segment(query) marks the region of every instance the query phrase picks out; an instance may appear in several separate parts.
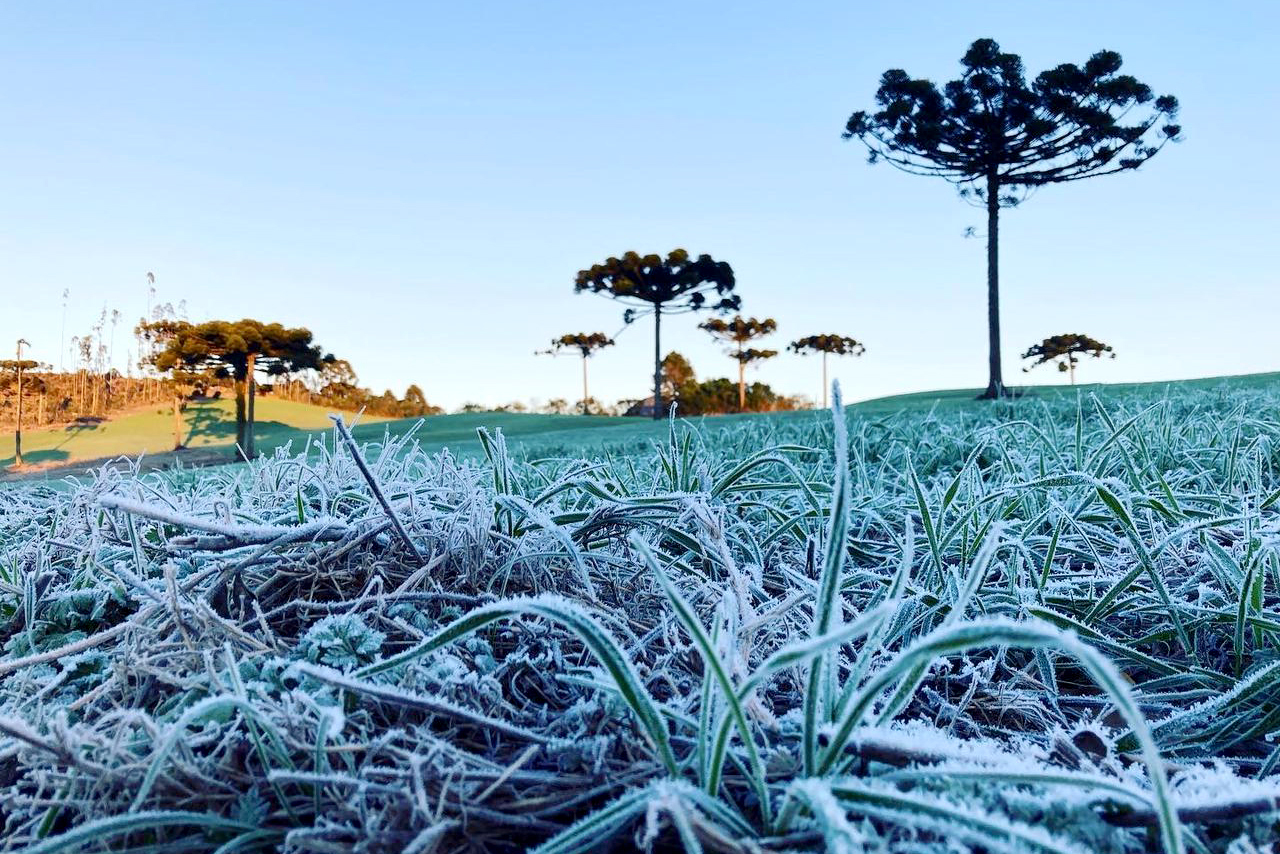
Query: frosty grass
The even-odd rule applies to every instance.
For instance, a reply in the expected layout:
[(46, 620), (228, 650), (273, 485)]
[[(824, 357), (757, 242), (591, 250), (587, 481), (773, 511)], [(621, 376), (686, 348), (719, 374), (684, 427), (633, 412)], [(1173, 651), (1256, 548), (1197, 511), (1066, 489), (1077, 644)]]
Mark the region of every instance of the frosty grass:
[(706, 430), (679, 421), (652, 447), (610, 446), (588, 459), (507, 448), (502, 435), (482, 435), (487, 462), (421, 452), (408, 435), (355, 451), (342, 429), (298, 454), (282, 451), (243, 468), (133, 476), (107, 471), (69, 491), (32, 486), (0, 490), (0, 851), (347, 852), (682, 850), (718, 852), (1260, 852), (1280, 837), (1280, 388), (1047, 397), (882, 418), (820, 414)]

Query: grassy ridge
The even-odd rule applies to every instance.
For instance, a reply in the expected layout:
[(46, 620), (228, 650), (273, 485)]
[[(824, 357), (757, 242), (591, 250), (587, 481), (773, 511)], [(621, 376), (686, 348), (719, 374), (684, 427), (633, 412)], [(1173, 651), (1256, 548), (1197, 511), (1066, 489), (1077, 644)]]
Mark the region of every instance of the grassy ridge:
[[(572, 455), (610, 445), (642, 448), (666, 431), (664, 424), (636, 418), (486, 412), (433, 416), (415, 433), (423, 449), (434, 451), (447, 447), (456, 454), (476, 457), (482, 450), (476, 435), (477, 428), (501, 429), (512, 445), (536, 453)], [(135, 413), (96, 425), (24, 433), (24, 455), (30, 464), (53, 464), (92, 460), (121, 455), (157, 454), (173, 447), (171, 411), (161, 408)], [(299, 448), (311, 437), (332, 427), (325, 408), (264, 397), (257, 402), (257, 445), (264, 454), (289, 444)], [(1158, 393), (1164, 390), (1251, 390), (1280, 386), (1280, 372), (1173, 382), (1116, 385), (1030, 386), (1025, 389), (1030, 399), (1053, 401), (1075, 398), (1076, 394)], [(233, 401), (193, 402), (186, 411), (184, 440), (190, 449), (225, 448), (230, 456), (234, 430)], [(853, 404), (852, 411), (870, 417), (927, 409), (942, 411), (973, 408), (979, 388), (894, 395)], [(386, 435), (401, 436), (414, 427), (419, 419), (387, 419), (363, 415), (353, 433), (362, 441), (381, 441)], [(713, 431), (764, 418), (784, 422), (812, 420), (811, 412), (719, 416), (694, 419), (705, 428)], [(12, 466), (11, 445), (6, 446), (8, 456), (0, 457), (0, 469)]]

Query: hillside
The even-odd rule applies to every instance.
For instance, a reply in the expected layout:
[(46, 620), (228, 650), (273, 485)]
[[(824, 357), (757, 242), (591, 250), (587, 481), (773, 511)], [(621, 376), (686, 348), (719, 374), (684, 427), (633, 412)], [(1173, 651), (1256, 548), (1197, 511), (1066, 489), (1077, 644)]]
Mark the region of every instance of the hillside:
[[(24, 456), (32, 472), (8, 472), (10, 480), (16, 476), (60, 476), (81, 471), (75, 463), (99, 463), (113, 457), (146, 454), (157, 468), (177, 464), (201, 466), (230, 461), (234, 429), (233, 402), (223, 400), (191, 404), (185, 414), (188, 450), (171, 455), (171, 413), (167, 410), (146, 410), (95, 425), (24, 433)], [(501, 430), (513, 449), (544, 456), (574, 456), (603, 446), (644, 448), (667, 431), (667, 423), (635, 418), (495, 412), (478, 412), (429, 417), (414, 435), (424, 450), (435, 452), (447, 447), (458, 456), (476, 456), (482, 452), (476, 429)], [(1020, 389), (1024, 396), (1001, 404), (1017, 408), (1034, 401), (1055, 401), (1095, 392), (1155, 394), (1166, 390), (1263, 390), (1280, 387), (1280, 372), (1155, 383), (1030, 386)], [(327, 408), (263, 397), (257, 404), (257, 437), (259, 449), (265, 454), (292, 442), (295, 447), (332, 428)], [(930, 409), (983, 411), (991, 403), (975, 400), (978, 389), (957, 389), (904, 394), (860, 402), (850, 406), (851, 412), (873, 418)], [(802, 411), (699, 417), (691, 420), (712, 432), (746, 422), (803, 423), (815, 418), (814, 411)], [(353, 433), (360, 442), (381, 442), (385, 436), (400, 437), (412, 430), (418, 419), (389, 419), (363, 415)], [(0, 439), (0, 471), (13, 466), (11, 438)]]

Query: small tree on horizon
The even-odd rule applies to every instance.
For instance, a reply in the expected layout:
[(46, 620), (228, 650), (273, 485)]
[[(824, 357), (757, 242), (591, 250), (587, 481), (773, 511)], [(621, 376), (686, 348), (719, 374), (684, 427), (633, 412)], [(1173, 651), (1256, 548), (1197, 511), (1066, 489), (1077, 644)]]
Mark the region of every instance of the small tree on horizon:
[(651, 312), (655, 319), (653, 372), (655, 421), (662, 417), (661, 362), (661, 320), (663, 315), (709, 310), (719, 312), (736, 311), (740, 306), (740, 297), (732, 293), (736, 283), (733, 271), (728, 263), (716, 261), (705, 253), (693, 259), (685, 249), (674, 249), (664, 258), (655, 254), (643, 256), (629, 251), (620, 258), (610, 257), (603, 263), (578, 272), (575, 281), (575, 292), (589, 291), (603, 294), (617, 300), (636, 304), (641, 308), (629, 307), (623, 314), (627, 324)]
[(822, 405), (824, 409), (828, 406), (828, 384), (827, 355), (850, 355), (859, 357), (865, 353), (865, 346), (854, 338), (832, 334), (818, 334), (805, 337), (791, 343), (787, 348), (798, 354), (803, 355), (812, 352), (819, 352), (822, 356)]
[(19, 338), (17, 343), (15, 360), (0, 360), (0, 370), (15, 372), (16, 415), (15, 420), (15, 466), (20, 468), (23, 464), (21, 444), (22, 439), (23, 397), (23, 376), (25, 372), (37, 369), (41, 366), (39, 362), (22, 358), (22, 347), (31, 345), (25, 339)]
[(164, 321), (165, 346), (151, 358), (155, 368), (166, 373), (180, 371), (190, 374), (203, 374), (232, 380), (235, 392), (236, 444), (245, 458), (252, 459), (255, 455), (253, 428), (257, 371), (276, 376), (310, 369), (317, 370), (333, 359), (312, 343), (312, 333), (304, 328), (286, 328), (280, 324), (244, 319), (236, 322), (214, 321), (194, 324), (184, 321)]
[(1071, 386), (1075, 384), (1075, 370), (1080, 356), (1088, 355), (1094, 358), (1101, 358), (1105, 355), (1115, 359), (1113, 347), (1086, 335), (1072, 333), (1051, 336), (1040, 343), (1031, 347), (1022, 355), (1022, 359), (1036, 359), (1031, 365), (1023, 368), (1024, 373), (1044, 363), (1056, 361), (1059, 372), (1069, 372)]
[(748, 318), (737, 315), (730, 319), (714, 318), (699, 325), (700, 329), (706, 331), (714, 338), (729, 345), (728, 355), (738, 363), (738, 411), (745, 411), (746, 401), (745, 370), (749, 364), (773, 358), (778, 354), (775, 350), (745, 348), (747, 343), (774, 333), (777, 329), (777, 321), (771, 318), (762, 319)]
[(562, 335), (552, 341), (550, 353), (554, 354), (566, 349), (576, 349), (580, 352), (582, 359), (582, 380), (583, 386), (582, 415), (588, 415), (591, 398), (588, 389), (588, 359), (596, 353), (604, 348), (615, 344), (614, 340), (602, 332), (594, 332), (590, 333), (581, 332)]
[(1178, 101), (1170, 95), (1156, 97), (1149, 86), (1121, 73), (1122, 57), (1114, 51), (1097, 52), (1082, 66), (1066, 63), (1041, 73), (1028, 85), (1020, 56), (1002, 52), (994, 39), (975, 40), (962, 59), (963, 75), (940, 89), (927, 79), (914, 79), (901, 69), (885, 71), (876, 94), (877, 112), (856, 111), (847, 122), (844, 139), (859, 138), (867, 147), (871, 164), (883, 160), (910, 174), (940, 177), (958, 186), (961, 197), (987, 209), (988, 385), (983, 397), (992, 398), (1005, 394), (1001, 365), (999, 313), (998, 246), (999, 208), (1014, 206), (1039, 187), (1137, 169), (1181, 133), (1175, 123)]

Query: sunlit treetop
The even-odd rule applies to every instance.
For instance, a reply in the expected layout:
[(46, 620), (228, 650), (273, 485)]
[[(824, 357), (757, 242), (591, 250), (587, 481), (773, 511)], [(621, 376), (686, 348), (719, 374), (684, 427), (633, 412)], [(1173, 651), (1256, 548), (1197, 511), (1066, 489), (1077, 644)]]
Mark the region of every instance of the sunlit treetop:
[(778, 351), (769, 349), (759, 349), (750, 348), (739, 351), (731, 352), (730, 357), (743, 364), (747, 364), (772, 358), (778, 355)]
[(583, 357), (589, 357), (599, 350), (615, 344), (614, 340), (602, 332), (596, 332), (590, 333), (581, 332), (562, 335), (552, 340), (551, 345), (552, 352), (572, 348), (578, 349)]
[(1022, 370), (1027, 371), (1044, 364), (1058, 359), (1058, 371), (1063, 372), (1069, 371), (1073, 365), (1077, 364), (1080, 356), (1088, 355), (1098, 359), (1107, 354), (1110, 358), (1115, 358), (1113, 347), (1085, 335), (1072, 333), (1051, 336), (1040, 343), (1031, 347), (1022, 355), (1022, 359), (1034, 359), (1033, 363)]
[[(688, 312), (706, 309), (725, 312), (736, 310), (740, 305), (740, 297), (732, 293), (736, 283), (733, 271), (728, 263), (715, 260), (706, 253), (693, 258), (684, 249), (675, 249), (664, 258), (656, 254), (642, 255), (630, 251), (619, 257), (610, 257), (605, 262), (579, 272), (575, 280), (575, 292), (603, 293), (617, 299), (661, 308), (663, 314)], [(635, 309), (628, 309), (625, 316), (629, 323), (636, 315)]]
[(759, 319), (743, 317), (739, 315), (729, 319), (713, 318), (699, 324), (699, 328), (710, 333), (717, 339), (737, 345), (771, 334), (777, 330), (777, 322), (772, 318)]
[(818, 334), (802, 338), (791, 343), (787, 348), (801, 355), (811, 352), (818, 352), (839, 355), (848, 355), (861, 356), (865, 351), (865, 346), (852, 337), (829, 334)]
[(198, 324), (168, 320), (139, 326), (140, 333), (153, 335), (164, 347), (151, 359), (158, 370), (169, 371), (178, 368), (208, 371), (216, 376), (242, 379), (246, 377), (251, 358), (255, 370), (261, 370), (270, 375), (279, 375), (309, 369), (320, 369), (326, 361), (323, 351), (312, 343), (312, 333), (306, 328), (288, 328), (278, 323), (264, 323), (250, 318), (238, 321), (211, 321)]
[(984, 199), (989, 178), (995, 175), (1001, 205), (1014, 205), (1036, 187), (1138, 168), (1179, 135), (1176, 97), (1155, 95), (1149, 86), (1122, 72), (1122, 57), (1114, 51), (1098, 51), (1081, 66), (1067, 63), (1043, 72), (1028, 84), (1020, 56), (1002, 51), (995, 40), (981, 39), (973, 43), (961, 60), (963, 74), (940, 89), (930, 80), (913, 78), (901, 68), (884, 72), (875, 99), (879, 110), (855, 112), (847, 122), (844, 139), (858, 138), (867, 146), (871, 163), (883, 160), (909, 173), (942, 177), (960, 186), (962, 196)]

